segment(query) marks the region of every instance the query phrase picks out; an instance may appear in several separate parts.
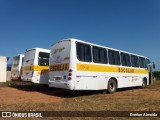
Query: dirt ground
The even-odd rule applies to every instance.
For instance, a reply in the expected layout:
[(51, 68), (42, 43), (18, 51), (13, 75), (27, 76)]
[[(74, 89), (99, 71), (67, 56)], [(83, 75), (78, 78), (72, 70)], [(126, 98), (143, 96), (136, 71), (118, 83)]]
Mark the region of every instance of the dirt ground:
[[(80, 91), (75, 91), (77, 92), (73, 93), (70, 93), (72, 91), (67, 91), (58, 89), (54, 90), (54, 89), (46, 91), (36, 91), (19, 89), (11, 87), (4, 87), (0, 88), (0, 104), (8, 104), (25, 103), (31, 102), (34, 103), (55, 103), (64, 101), (66, 96), (68, 96), (64, 94), (69, 92), (68, 97), (74, 96), (74, 94), (76, 98), (76, 93), (80, 95), (80, 94), (87, 94), (87, 91), (81, 91), (83, 93), (80, 93)], [(160, 100), (160, 93), (158, 88), (149, 87), (151, 88), (140, 89), (138, 88), (126, 89), (122, 89), (120, 90), (116, 93), (109, 95), (111, 94), (97, 94), (97, 91), (93, 92), (91, 91), (88, 91), (88, 96), (90, 92), (93, 97), (94, 92), (95, 93), (94, 97), (95, 96), (108, 99), (109, 98), (112, 96), (112, 98), (119, 99), (138, 97), (143, 97), (143, 99), (147, 99), (151, 98), (154, 100)], [(61, 93), (59, 94), (61, 95), (57, 96), (57, 92)]]
[(7, 83), (7, 85), (0, 85), (0, 111), (159, 111), (160, 109), (160, 81), (154, 81), (153, 85), (149, 86), (146, 88), (142, 89), (139, 87), (135, 88), (119, 89), (116, 93), (112, 94), (102, 94), (102, 91), (72, 91), (54, 88), (50, 88), (47, 86), (36, 85), (20, 83)]
[(45, 94), (35, 91), (24, 91), (19, 89), (8, 87), (3, 87), (5, 88), (0, 88), (0, 93), (1, 91), (0, 96), (1, 96), (0, 100), (0, 104), (9, 104), (24, 103), (32, 102), (33, 103), (39, 103), (43, 102), (44, 103), (56, 102), (60, 102), (64, 99), (56, 96), (53, 96)]

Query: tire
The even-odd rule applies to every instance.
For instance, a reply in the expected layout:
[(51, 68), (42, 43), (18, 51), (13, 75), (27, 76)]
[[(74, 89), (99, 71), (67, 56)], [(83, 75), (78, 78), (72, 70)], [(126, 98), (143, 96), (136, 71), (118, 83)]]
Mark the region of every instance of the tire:
[(116, 92), (117, 88), (117, 84), (115, 80), (114, 79), (110, 79), (108, 82), (108, 84), (107, 89), (109, 94), (111, 94), (115, 92)]
[(142, 82), (142, 88), (145, 88), (147, 85), (147, 83), (145, 79), (143, 79)]

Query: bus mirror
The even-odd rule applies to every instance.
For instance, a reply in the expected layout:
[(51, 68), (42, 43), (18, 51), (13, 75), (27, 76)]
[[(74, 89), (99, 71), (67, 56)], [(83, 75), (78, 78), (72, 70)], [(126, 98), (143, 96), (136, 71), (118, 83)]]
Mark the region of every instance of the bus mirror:
[(153, 69), (155, 69), (155, 64), (153, 64)]

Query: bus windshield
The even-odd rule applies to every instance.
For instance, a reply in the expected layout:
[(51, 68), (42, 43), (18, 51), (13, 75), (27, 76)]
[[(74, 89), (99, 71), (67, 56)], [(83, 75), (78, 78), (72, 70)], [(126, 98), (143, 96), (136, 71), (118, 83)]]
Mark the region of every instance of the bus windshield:
[(30, 50), (25, 53), (24, 61), (25, 63), (28, 62), (26, 63), (33, 61), (34, 61), (35, 55), (35, 49), (31, 50)]
[(13, 59), (13, 65), (11, 66), (16, 67), (19, 65), (20, 57), (21, 56), (15, 56)]

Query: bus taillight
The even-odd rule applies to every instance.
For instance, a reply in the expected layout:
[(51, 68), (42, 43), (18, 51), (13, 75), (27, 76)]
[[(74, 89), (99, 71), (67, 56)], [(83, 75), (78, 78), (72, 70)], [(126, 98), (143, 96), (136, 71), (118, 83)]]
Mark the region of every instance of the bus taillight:
[(69, 72), (68, 76), (68, 80), (71, 80), (72, 79), (71, 75), (72, 77), (72, 69), (70, 69)]
[(69, 73), (69, 76), (72, 76), (72, 73)]

